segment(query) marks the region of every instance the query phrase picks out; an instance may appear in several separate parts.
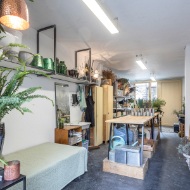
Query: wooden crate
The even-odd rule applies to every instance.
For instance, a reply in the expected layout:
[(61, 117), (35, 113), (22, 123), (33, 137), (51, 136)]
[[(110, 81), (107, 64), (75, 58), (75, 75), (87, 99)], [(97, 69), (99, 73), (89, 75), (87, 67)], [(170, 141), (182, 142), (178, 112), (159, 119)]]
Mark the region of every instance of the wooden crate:
[(135, 166), (131, 166), (124, 164), (118, 163), (111, 161), (109, 161), (106, 157), (103, 161), (103, 171), (106, 172), (112, 173), (120, 175), (134, 178), (138, 179), (142, 179), (143, 180), (145, 176), (148, 169), (148, 158), (146, 158), (144, 159), (144, 163), (141, 167)]
[(144, 158), (152, 158), (153, 154), (153, 151), (143, 151), (143, 154)]

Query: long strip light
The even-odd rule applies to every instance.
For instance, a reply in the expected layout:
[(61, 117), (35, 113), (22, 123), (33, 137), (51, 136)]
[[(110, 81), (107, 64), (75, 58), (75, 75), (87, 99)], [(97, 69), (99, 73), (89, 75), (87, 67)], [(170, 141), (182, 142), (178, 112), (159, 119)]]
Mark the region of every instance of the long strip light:
[(150, 73), (150, 79), (155, 82), (156, 81), (154, 73)]
[(155, 82), (156, 80), (153, 75), (152, 77), (151, 75), (150, 79)]
[(135, 62), (140, 66), (142, 70), (147, 70), (146, 66), (144, 64), (141, 60), (139, 60)]
[(82, 0), (95, 15), (102, 23), (110, 32), (112, 34), (119, 33), (118, 29), (117, 29), (105, 13), (100, 6), (96, 1), (97, 0)]

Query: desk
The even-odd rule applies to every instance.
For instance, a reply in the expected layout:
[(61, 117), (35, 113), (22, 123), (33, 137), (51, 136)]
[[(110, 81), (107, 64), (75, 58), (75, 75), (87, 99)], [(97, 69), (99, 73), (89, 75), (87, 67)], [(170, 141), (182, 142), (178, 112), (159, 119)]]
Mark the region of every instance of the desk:
[[(22, 181), (23, 181), (23, 190), (26, 190), (26, 176), (21, 174), (19, 178), (14, 180), (9, 181), (5, 181), (5, 180), (0, 181), (0, 190), (5, 190), (9, 188)], [(4, 171), (2, 168), (0, 171), (0, 175), (3, 176)]]
[[(155, 116), (133, 116), (129, 115), (127, 116), (126, 116), (114, 119), (108, 120), (105, 121), (108, 123), (110, 123), (110, 134), (109, 139), (108, 156), (108, 161), (109, 159), (110, 143), (111, 138), (113, 130), (113, 124), (126, 124), (126, 130), (128, 134), (128, 130), (129, 124), (132, 124), (137, 125), (142, 128), (142, 133), (141, 150), (141, 166), (143, 163), (143, 150), (144, 134), (143, 136), (144, 132), (144, 124), (147, 123), (147, 122), (153, 120)], [(153, 138), (154, 131), (154, 127), (153, 127), (152, 128), (152, 136)], [(153, 126), (154, 126), (153, 123), (155, 122), (151, 121), (152, 125)]]

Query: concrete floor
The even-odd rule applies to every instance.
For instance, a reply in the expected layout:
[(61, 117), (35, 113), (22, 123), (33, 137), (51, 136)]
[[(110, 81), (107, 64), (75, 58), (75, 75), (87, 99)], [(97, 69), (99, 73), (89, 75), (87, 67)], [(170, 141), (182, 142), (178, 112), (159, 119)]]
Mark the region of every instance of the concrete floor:
[(177, 147), (180, 140), (176, 133), (161, 133), (161, 139), (156, 150), (156, 152), (149, 162), (149, 167), (148, 171), (144, 180), (140, 180), (114, 174), (102, 172), (102, 162), (105, 157), (107, 157), (107, 145), (102, 145), (100, 149), (89, 152), (88, 168), (88, 172), (87, 172), (79, 178), (76, 179), (64, 188), (62, 190), (190, 190), (190, 172), (183, 156), (178, 155), (176, 147)]

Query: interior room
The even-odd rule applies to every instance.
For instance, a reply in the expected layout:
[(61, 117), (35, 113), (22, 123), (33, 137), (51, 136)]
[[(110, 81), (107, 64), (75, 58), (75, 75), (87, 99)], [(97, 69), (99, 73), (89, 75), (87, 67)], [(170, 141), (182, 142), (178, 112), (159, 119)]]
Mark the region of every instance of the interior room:
[(190, 115), (185, 113), (190, 113), (190, 34), (189, 19), (190, 1), (168, 0), (153, 1), (149, 0), (47, 0), (0, 0), (0, 189), (21, 190), (90, 190), (125, 190), (163, 190), (167, 189), (190, 190)]

